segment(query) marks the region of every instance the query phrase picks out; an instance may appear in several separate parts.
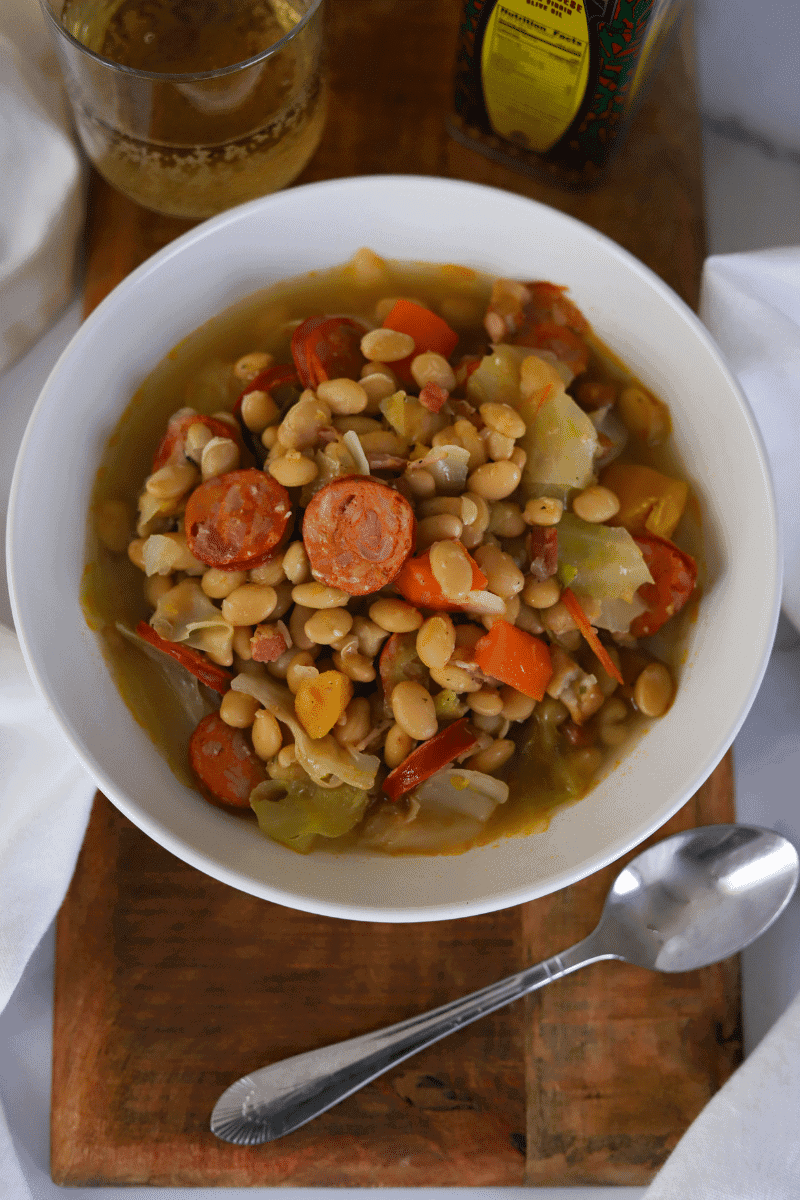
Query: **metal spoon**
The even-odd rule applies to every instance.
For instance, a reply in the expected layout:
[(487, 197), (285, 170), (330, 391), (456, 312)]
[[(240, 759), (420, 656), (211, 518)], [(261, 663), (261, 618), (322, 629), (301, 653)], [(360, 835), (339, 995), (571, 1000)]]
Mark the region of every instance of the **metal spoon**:
[(534, 990), (592, 962), (610, 958), (666, 972), (688, 971), (719, 961), (743, 949), (765, 931), (785, 907), (797, 885), (800, 863), (794, 846), (776, 832), (752, 826), (731, 824), (709, 826), (677, 834), (638, 854), (615, 878), (596, 929), (577, 945), (537, 965), (427, 1013), (410, 1018), (386, 1028), (282, 1060), (242, 1078), (224, 1092), (212, 1112), (211, 1129), (221, 1140), (251, 1146), (274, 1140), (300, 1127), (394, 1066), (456, 1030)]

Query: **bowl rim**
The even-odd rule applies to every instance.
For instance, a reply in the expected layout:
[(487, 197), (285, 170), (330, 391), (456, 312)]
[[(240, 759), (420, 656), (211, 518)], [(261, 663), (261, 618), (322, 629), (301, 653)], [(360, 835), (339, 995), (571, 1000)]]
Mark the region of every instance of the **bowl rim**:
[[(329, 917), (392, 923), (445, 920), (504, 909), (559, 890), (598, 871), (652, 835), (686, 803), (721, 761), (743, 724), (763, 680), (779, 616), (782, 570), (780, 531), (770, 465), (760, 431), (748, 401), (713, 338), (694, 311), (659, 276), (622, 246), (582, 221), (538, 201), (486, 185), (436, 176), (383, 174), (318, 181), (247, 202), (197, 225), (150, 257), (116, 286), (84, 321), (58, 359), (40, 392), (22, 439), (11, 484), (8, 510), (6, 557), (12, 611), (26, 665), (36, 687), (80, 761), (103, 793), (140, 829), (183, 861), (232, 887), (285, 906)], [(86, 753), (68, 715), (48, 692), (41, 676), (31, 634), (19, 603), (17, 581), (17, 513), (26, 454), (36, 423), (63, 365), (135, 289), (166, 262), (260, 210), (272, 208), (303, 192), (345, 193), (364, 188), (379, 192), (386, 187), (415, 190), (435, 188), (453, 204), (459, 193), (494, 194), (505, 204), (516, 203), (530, 212), (543, 210), (568, 226), (576, 226), (637, 275), (687, 321), (736, 396), (759, 455), (765, 487), (764, 498), (771, 520), (766, 542), (768, 555), (774, 564), (769, 609), (764, 621), (759, 663), (732, 727), (709, 751), (698, 772), (668, 809), (639, 824), (633, 832), (613, 838), (604, 849), (586, 857), (578, 870), (569, 865), (549, 876), (543, 887), (534, 878), (529, 885), (479, 901), (396, 908), (324, 901), (274, 888), (216, 860), (183, 841), (125, 796), (91, 754)]]

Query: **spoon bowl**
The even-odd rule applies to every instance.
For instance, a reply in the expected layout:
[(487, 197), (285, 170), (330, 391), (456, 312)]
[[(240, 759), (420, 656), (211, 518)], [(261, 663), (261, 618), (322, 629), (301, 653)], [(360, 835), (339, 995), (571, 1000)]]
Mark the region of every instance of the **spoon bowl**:
[(746, 825), (716, 825), (683, 832), (652, 846), (635, 857), (618, 875), (609, 893), (595, 937), (608, 940), (608, 948), (629, 963), (665, 972), (689, 971), (713, 963), (737, 953), (763, 933), (787, 904), (798, 881), (798, 854), (792, 844), (774, 831)]
[(731, 824), (704, 827), (677, 834), (641, 852), (619, 872), (609, 893), (598, 926), (584, 940), (560, 954), (461, 999), (389, 1027), (274, 1063), (237, 1081), (223, 1093), (212, 1112), (211, 1129), (221, 1140), (250, 1145), (271, 1141), (300, 1127), (394, 1066), (456, 1030), (522, 996), (594, 961), (614, 959), (665, 972), (689, 971), (718, 961), (743, 949), (768, 928), (787, 905), (798, 883), (800, 861), (793, 845), (776, 832), (749, 825)]

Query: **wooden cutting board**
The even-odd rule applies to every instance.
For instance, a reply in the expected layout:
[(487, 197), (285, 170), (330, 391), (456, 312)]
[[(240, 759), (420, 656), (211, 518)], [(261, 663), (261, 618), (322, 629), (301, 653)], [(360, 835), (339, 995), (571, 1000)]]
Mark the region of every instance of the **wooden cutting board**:
[[(241, 894), (191, 869), (149, 840), (98, 794), (82, 853), (58, 922), (54, 1026), (51, 1173), (57, 1184), (185, 1186), (299, 1185), (434, 1186), (645, 1184), (741, 1056), (738, 971), (735, 961), (680, 976), (664, 976), (617, 964), (596, 964), (460, 1032), (403, 1065), (306, 1127), (270, 1147), (242, 1148), (222, 1144), (207, 1131), (211, 1108), (225, 1086), (253, 1067), (395, 1021), (460, 995), (567, 947), (592, 929), (617, 865), (552, 896), (507, 911), (459, 921), (405, 926), (343, 922), (296, 913)], [(519, 176), (448, 140), (444, 128), (459, 15), (459, 0), (329, 0), (328, 37), (332, 90), (330, 118), (322, 146), (299, 183), (338, 176), (387, 172), (437, 174), (489, 183), (547, 202), (592, 224), (642, 258), (693, 305), (704, 251), (699, 129), (687, 57), (676, 50), (654, 88), (604, 186), (589, 195), (567, 195)], [(189, 225), (146, 213), (95, 180), (89, 222), (86, 291), (87, 312), (131, 269)], [(728, 755), (703, 788), (659, 834), (733, 818), (731, 761)]]

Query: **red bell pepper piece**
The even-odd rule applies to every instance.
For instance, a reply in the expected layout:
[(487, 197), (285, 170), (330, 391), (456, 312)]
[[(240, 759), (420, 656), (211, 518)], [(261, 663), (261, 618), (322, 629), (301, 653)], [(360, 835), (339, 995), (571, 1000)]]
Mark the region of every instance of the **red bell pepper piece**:
[(469, 727), (467, 718), (461, 718), (415, 748), (386, 778), (382, 789), (392, 800), (396, 800), (434, 774), (476, 744), (477, 736)]
[(146, 621), (140, 621), (136, 628), (137, 635), (154, 647), (169, 655), (205, 685), (222, 694), (228, 691), (232, 678), (231, 673), (224, 668), (211, 662), (200, 651), (162, 638)]

